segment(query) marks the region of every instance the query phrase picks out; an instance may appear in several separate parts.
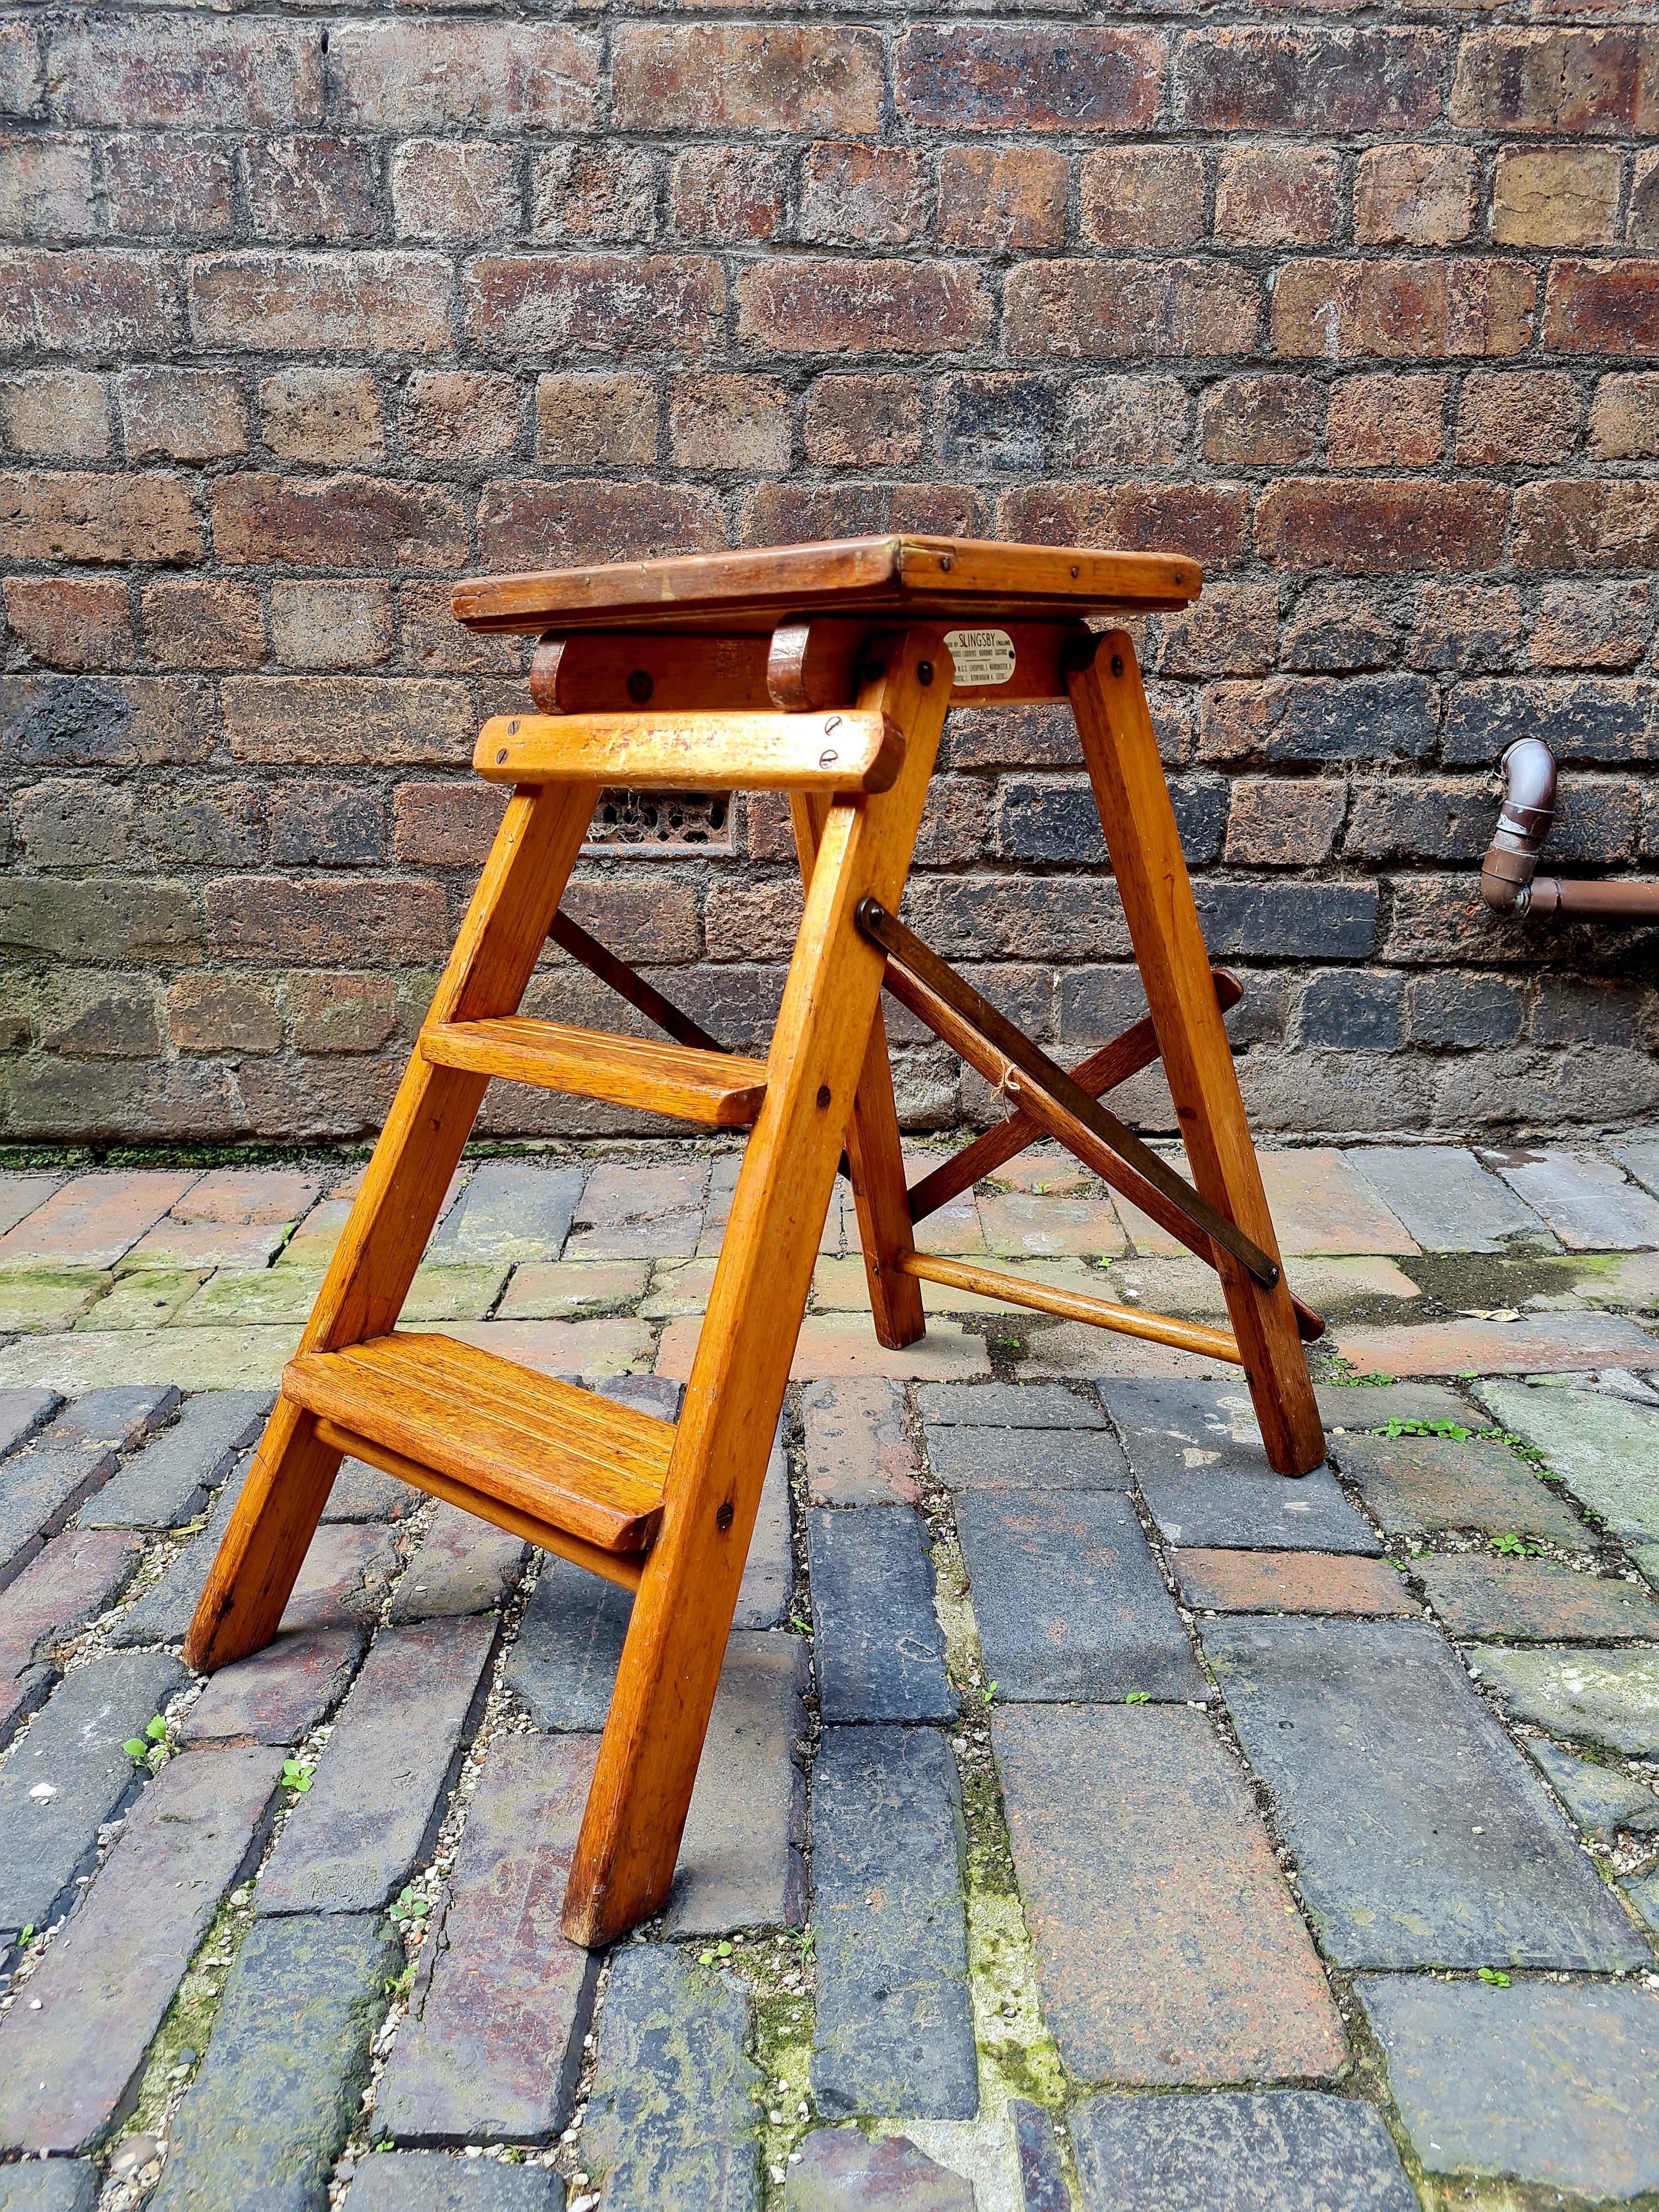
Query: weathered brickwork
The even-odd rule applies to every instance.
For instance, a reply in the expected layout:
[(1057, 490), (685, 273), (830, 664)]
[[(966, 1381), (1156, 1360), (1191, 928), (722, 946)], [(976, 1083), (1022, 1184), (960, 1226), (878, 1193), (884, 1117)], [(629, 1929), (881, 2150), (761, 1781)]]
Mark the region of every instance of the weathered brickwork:
[[(1503, 745), (1536, 730), (1561, 759), (1564, 799), (1545, 868), (1637, 874), (1659, 862), (1652, 569), (1659, 550), (1659, 40), (1639, 0), (1553, 0), (1511, 21), (1405, 5), (1270, 21), (1133, 1), (1095, 23), (1059, 8), (950, 20), (858, 4), (708, 21), (640, 0), (618, 18), (433, 6), (366, 18), (148, 7), (0, 11), (0, 1138), (357, 1134), (379, 1120), (501, 803), (466, 773), (477, 721), (526, 698), (520, 642), (467, 637), (447, 613), (456, 574), (900, 528), (1187, 550), (1210, 575), (1203, 602), (1141, 642), (1211, 947), (1247, 975), (1235, 1030), (1251, 1109), (1268, 1130), (1632, 1121), (1659, 1108), (1659, 1002), (1640, 939), (1496, 924), (1475, 891)], [(918, 919), (1056, 1047), (1084, 1047), (1135, 1012), (1127, 937), (1065, 719), (1033, 710), (954, 717), (921, 845)], [(734, 1047), (765, 1036), (798, 903), (781, 805), (618, 813), (574, 904)], [(939, 1126), (992, 1110), (984, 1089), (895, 1014), (906, 1121)], [(603, 1110), (503, 1091), (489, 1108), (497, 1130), (616, 1129)], [(550, 959), (531, 1005), (574, 1019), (611, 1019), (605, 994)]]

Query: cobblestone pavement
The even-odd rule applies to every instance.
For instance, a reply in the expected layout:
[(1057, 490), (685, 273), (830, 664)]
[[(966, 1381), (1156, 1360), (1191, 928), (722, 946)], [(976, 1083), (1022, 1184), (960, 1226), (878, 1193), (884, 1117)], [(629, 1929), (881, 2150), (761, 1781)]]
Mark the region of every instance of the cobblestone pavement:
[[(871, 1335), (851, 1208), (836, 1192), (670, 1905), (605, 1960), (558, 1935), (561, 1893), (627, 1619), (627, 1597), (355, 1463), (343, 1469), (276, 1644), (203, 1684), (176, 1656), (252, 1440), (349, 1201), (350, 1164), (0, 1175), (0, 2208), (587, 2208), (900, 2207), (940, 2212), (1346, 2212), (1659, 2201), (1659, 1139), (1650, 1131), (1591, 1149), (1495, 1154), (1391, 1146), (1277, 1152), (1264, 1161), (1292, 1282), (1333, 1323), (1315, 1356), (1329, 1465), (1299, 1484), (1271, 1475), (1236, 1370), (942, 1292), (925, 1341), (890, 1355)], [(408, 1317), (671, 1414), (695, 1346), (738, 1158), (691, 1146), (497, 1156), (463, 1170), (415, 1286)], [(1194, 1316), (1219, 1313), (1210, 1279), (1066, 1160), (1033, 1154), (928, 1224), (927, 1243)]]

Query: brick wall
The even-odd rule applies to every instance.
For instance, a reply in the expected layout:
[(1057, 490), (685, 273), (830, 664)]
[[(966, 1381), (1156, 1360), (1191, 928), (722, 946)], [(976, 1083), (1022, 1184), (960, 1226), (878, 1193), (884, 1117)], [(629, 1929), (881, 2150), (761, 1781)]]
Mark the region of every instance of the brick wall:
[[(1477, 902), (1474, 868), (1496, 813), (1488, 769), (1510, 737), (1537, 729), (1563, 760), (1565, 805), (1549, 854), (1569, 870), (1636, 871), (1659, 856), (1650, 647), (1659, 500), (1659, 30), (1543, 0), (1518, 22), (1433, 10), (1231, 21), (1128, 9), (1111, 20), (617, 15), (129, 11), (0, 13), (0, 421), (4, 617), (3, 1134), (8, 1138), (358, 1133), (380, 1116), (499, 803), (465, 774), (477, 720), (524, 697), (518, 642), (469, 639), (446, 612), (458, 572), (905, 527), (1189, 550), (1212, 579), (1195, 613), (1148, 627), (1144, 654), (1212, 948), (1249, 977), (1236, 1028), (1251, 1108), (1269, 1130), (1407, 1129), (1632, 1121), (1659, 1102), (1652, 938), (1498, 927)], [(911, 900), (918, 924), (1042, 1037), (1080, 1048), (1133, 1015), (1136, 988), (1073, 741), (1053, 715), (954, 717)], [(763, 1037), (793, 924), (793, 864), (778, 808), (757, 803), (670, 849), (614, 850), (586, 862), (578, 910), (734, 1045)], [(945, 1124), (987, 1103), (947, 1057), (900, 1025), (906, 1116)], [(608, 1018), (601, 993), (550, 962), (532, 1003), (579, 1018)], [(602, 1128), (556, 1101), (500, 1092), (495, 1127)]]

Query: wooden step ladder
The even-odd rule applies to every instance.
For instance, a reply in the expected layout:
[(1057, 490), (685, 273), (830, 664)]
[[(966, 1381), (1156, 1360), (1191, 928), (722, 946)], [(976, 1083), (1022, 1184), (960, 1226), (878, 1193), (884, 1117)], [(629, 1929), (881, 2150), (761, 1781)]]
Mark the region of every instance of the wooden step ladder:
[[(660, 1908), (667, 1896), (827, 1207), (838, 1169), (851, 1177), (878, 1340), (897, 1348), (921, 1336), (926, 1280), (1173, 1344), (1242, 1365), (1273, 1466), (1296, 1475), (1320, 1463), (1323, 1441), (1299, 1340), (1321, 1327), (1285, 1287), (1222, 1020), (1241, 987), (1208, 964), (1130, 637), (1096, 621), (1187, 605), (1200, 589), (1197, 567), (1181, 557), (892, 537), (473, 580), (455, 588), (454, 611), (474, 629), (536, 634), (529, 713), (495, 718), (481, 732), (473, 767), (513, 794), (386, 1125), (235, 1507), (185, 1646), (189, 1664), (210, 1672), (272, 1638), (343, 1455), (357, 1456), (635, 1592), (630, 1624), (566, 1898), (563, 1927), (578, 1942), (605, 1943)], [(750, 1134), (679, 1422), (669, 1425), (442, 1336), (393, 1330), (489, 1081), (499, 1077)], [(947, 707), (1070, 700), (1150, 1010), (1147, 1018), (1069, 1071), (1044, 1054), (897, 918)], [(804, 911), (767, 1060), (733, 1054), (559, 909), (602, 787), (787, 791), (805, 884)], [(917, 1251), (915, 1224), (1046, 1133), (1219, 1272), (1231, 1328), (1206, 1328)], [(1003, 1121), (907, 1190), (880, 1000), (884, 987), (998, 1088), (1011, 1108)], [(613, 1036), (522, 1017), (520, 1000), (550, 937), (647, 1016), (667, 1042)], [(1154, 1060), (1163, 1060), (1193, 1176), (1187, 1181), (1099, 1102)]]

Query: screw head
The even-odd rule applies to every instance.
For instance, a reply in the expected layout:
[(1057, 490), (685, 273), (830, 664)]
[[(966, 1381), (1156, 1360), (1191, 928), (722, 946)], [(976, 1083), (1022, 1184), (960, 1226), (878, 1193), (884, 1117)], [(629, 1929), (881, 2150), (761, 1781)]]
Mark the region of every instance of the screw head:
[(952, 568), (953, 562), (951, 556), (947, 554), (940, 556), (940, 566), (942, 570), (948, 571)]
[(820, 1110), (827, 1109), (831, 1103), (831, 1091), (828, 1085), (821, 1085), (817, 1091), (816, 1103)]
[(507, 729), (507, 735), (510, 738), (519, 734), (520, 724), (516, 719), (508, 723)]
[(920, 684), (925, 688), (930, 686), (933, 680), (934, 672), (933, 664), (929, 660), (923, 659), (917, 664), (917, 678)]
[(507, 748), (499, 750), (495, 757), (497, 765), (505, 764), (508, 757)]
[(1114, 653), (1111, 659), (1110, 665), (1112, 673), (1115, 678), (1121, 678), (1124, 672), (1124, 663), (1121, 654)]
[(627, 695), (635, 704), (642, 705), (649, 702), (654, 691), (653, 679), (646, 670), (635, 670), (629, 675), (626, 684)]
[(732, 1527), (734, 1517), (734, 1507), (729, 1500), (722, 1503), (717, 1510), (715, 1516), (717, 1528), (723, 1533)]

